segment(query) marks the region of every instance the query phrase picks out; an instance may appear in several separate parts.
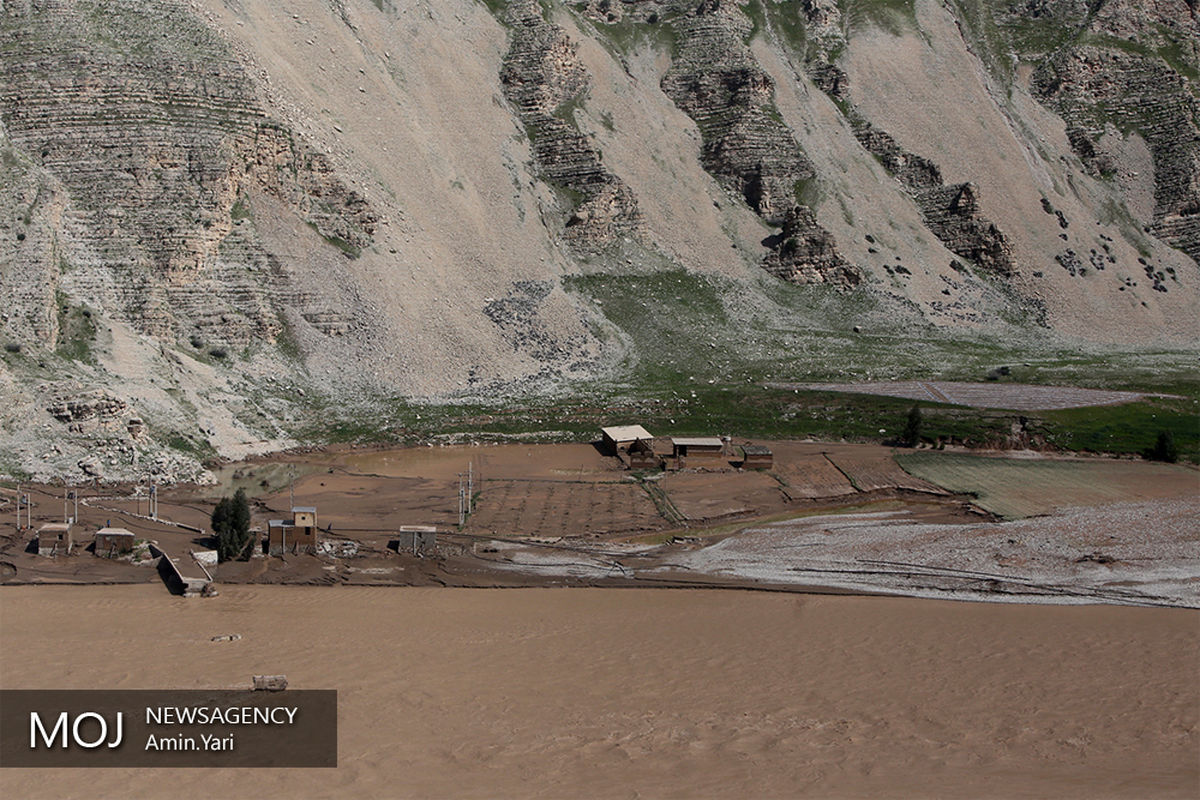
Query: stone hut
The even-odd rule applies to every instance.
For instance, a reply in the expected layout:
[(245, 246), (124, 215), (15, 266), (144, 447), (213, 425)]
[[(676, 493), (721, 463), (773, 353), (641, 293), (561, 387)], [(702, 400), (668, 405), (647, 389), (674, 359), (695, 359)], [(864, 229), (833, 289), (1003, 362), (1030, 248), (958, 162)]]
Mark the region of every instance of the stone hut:
[(37, 546), (39, 556), (52, 556), (69, 554), (73, 545), (72, 526), (68, 523), (49, 523), (41, 526), (37, 533)]
[(110, 557), (132, 553), (134, 548), (135, 538), (133, 533), (124, 528), (104, 527), (95, 533), (94, 544), (94, 555), (98, 557)]
[(743, 460), (741, 465), (743, 469), (771, 469), (773, 466), (773, 453), (767, 446), (748, 444), (742, 446)]

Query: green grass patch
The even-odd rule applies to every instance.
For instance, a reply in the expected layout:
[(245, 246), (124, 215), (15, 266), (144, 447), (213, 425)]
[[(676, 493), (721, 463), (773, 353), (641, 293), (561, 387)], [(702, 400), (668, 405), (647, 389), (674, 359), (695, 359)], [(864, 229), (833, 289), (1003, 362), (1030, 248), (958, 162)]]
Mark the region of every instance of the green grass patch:
[(346, 241), (335, 235), (327, 235), (322, 233), (314, 222), (305, 223), (313, 230), (318, 233), (326, 243), (336, 248), (349, 258), (356, 259), (360, 257), (362, 252), (361, 248)]
[(85, 306), (71, 305), (69, 298), (60, 290), (56, 295), (58, 322), (58, 336), (56, 342), (55, 354), (64, 359), (86, 363), (96, 363), (92, 350), (97, 328), (92, 311)]
[(243, 196), (239, 196), (231, 208), (230, 214), (232, 221), (237, 222), (251, 217), (251, 211), (248, 199)]
[(1042, 412), (1048, 438), (1055, 446), (1066, 450), (1128, 454), (1140, 454), (1152, 448), (1160, 432), (1167, 431), (1173, 435), (1180, 452), (1180, 461), (1200, 463), (1200, 405), (1195, 397), (1177, 398), (1150, 398), (1144, 401), (1113, 406), (1091, 407)]

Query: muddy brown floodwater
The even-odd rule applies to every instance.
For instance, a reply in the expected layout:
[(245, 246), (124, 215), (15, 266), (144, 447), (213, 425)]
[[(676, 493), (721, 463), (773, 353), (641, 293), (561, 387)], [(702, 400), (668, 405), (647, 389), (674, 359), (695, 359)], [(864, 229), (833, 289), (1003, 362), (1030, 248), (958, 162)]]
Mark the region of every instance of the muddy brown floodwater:
[[(29, 586), (0, 588), (0, 685), (6, 688), (177, 688), (245, 686), (254, 673), (285, 673), (294, 687), (339, 689), (340, 762), (337, 770), (0, 770), (0, 795), (6, 798), (127, 797), (281, 798), (772, 797), (1195, 797), (1200, 789), (1200, 611), (1164, 609), (1030, 606), (712, 590), (476, 589), (365, 587), (224, 586), (220, 597), (199, 601), (172, 597), (153, 585), (131, 586)], [(238, 641), (212, 642), (213, 635), (240, 633)]]

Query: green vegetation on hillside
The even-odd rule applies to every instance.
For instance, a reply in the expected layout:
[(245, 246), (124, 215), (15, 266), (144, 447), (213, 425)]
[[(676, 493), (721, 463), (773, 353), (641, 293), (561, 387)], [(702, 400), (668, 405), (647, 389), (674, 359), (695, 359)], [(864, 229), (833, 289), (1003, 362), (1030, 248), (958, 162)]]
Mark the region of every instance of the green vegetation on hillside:
[(751, 437), (893, 442), (901, 438), (914, 403), (908, 399), (785, 388), (791, 383), (915, 378), (1026, 383), (1173, 393), (1182, 398), (1152, 398), (1131, 404), (1046, 412), (1023, 412), (920, 403), (920, 439), (925, 445), (962, 444), (971, 447), (1003, 447), (1020, 438), (1052, 448), (1139, 455), (1153, 446), (1161, 429), (1171, 431), (1183, 459), (1200, 463), (1200, 375), (1189, 353), (1084, 353), (923, 327), (915, 323), (901, 333), (895, 313), (858, 294), (840, 294), (825, 287), (771, 283), (761, 296), (733, 279), (674, 270), (639, 274), (572, 276), (565, 287), (595, 305), (610, 325), (595, 329), (600, 338), (619, 336), (633, 354), (613, 366), (607, 380), (565, 383), (553, 394), (512, 398), (497, 387), (468, 394), (449, 404), (421, 403), (393, 398), (363, 407), (331, 406), (319, 422), (296, 433), (304, 441), (411, 443), (442, 436), (588, 440), (600, 426), (636, 421), (661, 434), (728, 434)]

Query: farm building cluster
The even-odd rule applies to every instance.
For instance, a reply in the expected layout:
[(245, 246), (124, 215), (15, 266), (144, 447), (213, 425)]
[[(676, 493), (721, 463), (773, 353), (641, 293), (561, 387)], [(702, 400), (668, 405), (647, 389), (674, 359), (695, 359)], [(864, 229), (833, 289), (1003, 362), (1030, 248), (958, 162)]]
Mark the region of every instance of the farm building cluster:
[[(38, 555), (50, 557), (60, 555), (69, 555), (77, 545), (83, 546), (83, 541), (76, 541), (75, 531), (76, 526), (69, 522), (62, 523), (48, 523), (39, 527), (35, 538)], [(90, 548), (95, 556), (110, 558), (132, 554), (135, 548), (135, 537), (133, 533), (123, 528), (106, 526), (100, 528), (94, 533), (92, 544)]]
[(656, 437), (639, 424), (601, 428), (601, 447), (607, 454), (618, 457), (629, 470), (666, 470), (700, 469), (717, 470), (730, 468), (751, 469), (771, 469), (773, 465), (773, 453), (767, 446), (751, 444), (734, 445), (729, 437), (706, 436), (692, 437), (673, 436)]

